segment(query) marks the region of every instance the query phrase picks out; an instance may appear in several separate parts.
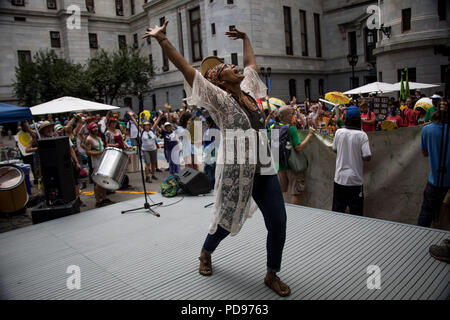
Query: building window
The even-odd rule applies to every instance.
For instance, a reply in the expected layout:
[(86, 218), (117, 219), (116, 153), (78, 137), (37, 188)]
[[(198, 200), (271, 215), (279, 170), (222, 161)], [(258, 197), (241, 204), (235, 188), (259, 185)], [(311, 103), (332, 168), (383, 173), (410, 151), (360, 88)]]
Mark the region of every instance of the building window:
[(60, 37), (60, 33), (56, 31), (52, 31), (50, 32), (51, 46), (53, 48), (60, 48), (61, 46)]
[(213, 50), (213, 56), (216, 56), (217, 58), (218, 52), (217, 54), (217, 50)]
[[(169, 60), (167, 56), (163, 50), (162, 54), (163, 62), (163, 69), (161, 69), (165, 72), (169, 70)], [(165, 22), (165, 17), (161, 17), (160, 20), (160, 26), (162, 26)]]
[(99, 48), (98, 47), (98, 43), (97, 34), (93, 33), (89, 33), (89, 42), (90, 48), (95, 49)]
[(237, 53), (231, 53), (231, 63), (236, 66), (238, 66), (238, 57)]
[(411, 8), (407, 8), (402, 10), (402, 32), (408, 31), (411, 30)]
[(177, 17), (178, 27), (178, 32), (179, 46), (179, 50), (180, 54), (184, 57), (184, 46), (183, 35), (182, 22), (182, 18), (181, 13), (178, 13)]
[[(417, 82), (416, 73), (416, 68), (408, 68), (408, 81), (411, 82)], [(404, 68), (400, 69), (398, 69), (397, 72), (398, 77), (398, 81), (401, 81), (401, 73), (406, 69)], [(405, 81), (405, 76), (404, 79)]]
[(320, 96), (324, 97), (325, 93), (324, 88), (324, 79), (319, 79), (318, 84), (319, 96)]
[(124, 103), (125, 107), (133, 108), (132, 107), (132, 98), (130, 97), (125, 97), (124, 99)]
[(153, 59), (152, 54), (149, 54), (149, 62), (152, 66), (153, 64)]
[(115, 0), (116, 11), (116, 15), (118, 16), (122, 16), (124, 15), (123, 6), (123, 0)]
[(285, 36), (286, 54), (289, 55), (293, 55), (292, 38), (292, 31), (291, 18), (291, 14), (290, 7), (284, 6), (283, 5), (284, 19)]
[(150, 45), (151, 45), (151, 37), (147, 37), (146, 40), (147, 44)]
[(166, 91), (166, 103), (170, 105), (169, 98), (169, 93), (170, 92)]
[(348, 33), (348, 49), (349, 55), (353, 55), (351, 56), (357, 55), (357, 46), (356, 31), (353, 31)]
[(87, 11), (91, 13), (95, 13), (95, 9), (94, 0), (86, 0), (85, 2)]
[(380, 71), (378, 74), (378, 80), (379, 82), (383, 82), (383, 73)]
[(19, 50), (18, 53), (18, 61), (19, 65), (24, 62), (30, 62), (31, 60), (31, 51), (25, 51)]
[(152, 104), (153, 110), (156, 110), (156, 95), (154, 94), (152, 94)]
[(50, 9), (57, 9), (57, 5), (56, 0), (47, 0), (47, 8)]
[(26, 22), (26, 17), (19, 17), (15, 16), (14, 19), (14, 21), (22, 22)]
[(191, 42), (191, 47), (193, 62), (200, 61), (202, 60), (202, 52), (201, 29), (200, 8), (196, 8), (189, 11), (190, 24)]
[(139, 47), (138, 40), (138, 36), (137, 34), (133, 34), (133, 46), (134, 48), (138, 48)]
[(12, 5), (19, 6), (25, 6), (25, 0), (13, 0), (11, 1)]
[(446, 83), (448, 70), (448, 65), (441, 65), (440, 70), (441, 68), (441, 83)]
[(364, 29), (365, 39), (365, 54), (366, 62), (372, 63), (376, 63), (376, 58), (373, 54), (373, 50), (376, 48), (377, 38), (377, 30), (370, 30), (367, 28)]
[(118, 39), (119, 49), (125, 49), (127, 45), (126, 40), (126, 36), (124, 35), (118, 35)]
[(211, 31), (212, 35), (215, 35), (216, 33), (215, 23), (212, 23), (211, 26)]
[(315, 37), (316, 47), (316, 57), (322, 57), (321, 37), (320, 19), (320, 15), (316, 13), (314, 15)]
[(226, 0), (227, 2), (226, 1), (227, 5), (231, 5), (234, 4), (234, 0)]
[(134, 0), (130, 0), (130, 3), (131, 15), (134, 15), (135, 13), (135, 2)]
[(311, 90), (310, 86), (311, 84), (311, 80), (309, 79), (305, 79), (304, 83), (305, 91), (305, 97), (309, 99), (310, 101), (311, 99)]
[(438, 0), (438, 12), (439, 20), (442, 21), (447, 20), (447, 1), (449, 0)]
[(308, 56), (308, 51), (307, 28), (306, 13), (304, 10), (300, 10), (300, 28), (301, 44), (302, 56)]
[(290, 79), (289, 82), (289, 88), (290, 100), (292, 100), (295, 95), (295, 97), (297, 96), (296, 89), (296, 80), (294, 79)]

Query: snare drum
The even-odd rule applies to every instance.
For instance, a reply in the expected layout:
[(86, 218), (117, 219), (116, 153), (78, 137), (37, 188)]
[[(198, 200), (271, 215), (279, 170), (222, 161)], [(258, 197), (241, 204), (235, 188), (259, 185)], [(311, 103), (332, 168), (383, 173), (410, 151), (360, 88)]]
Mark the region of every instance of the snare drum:
[(100, 159), (100, 164), (94, 173), (92, 178), (95, 183), (106, 189), (111, 190), (116, 190), (120, 188), (123, 179), (125, 174), (126, 174), (129, 158), (123, 151), (117, 148), (109, 147), (104, 150), (101, 160)]
[(22, 170), (18, 166), (10, 164), (5, 165), (0, 165), (0, 211), (8, 213), (17, 211), (25, 207), (28, 201), (28, 195), (26, 185), (25, 176)]

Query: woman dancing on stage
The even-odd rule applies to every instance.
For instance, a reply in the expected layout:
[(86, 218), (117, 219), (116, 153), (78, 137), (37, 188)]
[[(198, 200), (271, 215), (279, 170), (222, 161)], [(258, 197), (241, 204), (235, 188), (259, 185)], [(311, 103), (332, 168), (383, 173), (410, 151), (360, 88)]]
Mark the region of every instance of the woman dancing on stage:
[[(252, 215), (258, 207), (262, 212), (268, 232), (266, 245), (267, 249), (267, 273), (263, 282), (281, 296), (288, 296), (291, 291), (288, 285), (282, 282), (276, 274), (280, 269), (286, 233), (286, 210), (280, 185), (271, 157), (268, 164), (258, 159), (256, 164), (250, 164), (248, 160), (243, 164), (238, 164), (236, 144), (234, 148), (234, 163), (224, 162), (224, 150), (228, 150), (225, 131), (239, 129), (244, 130), (255, 129), (257, 133), (261, 129), (264, 134), (257, 135), (257, 156), (260, 148), (267, 148), (267, 137), (265, 133), (265, 118), (255, 99), (266, 96), (266, 88), (258, 76), (256, 62), (250, 41), (246, 34), (235, 29), (225, 34), (231, 39), (243, 39), (244, 73), (240, 72), (236, 66), (226, 64), (216, 57), (205, 58), (201, 65), (201, 73), (192, 67), (174, 47), (166, 37), (167, 20), (163, 25), (148, 29), (143, 38), (152, 37), (156, 38), (165, 54), (183, 75), (187, 83), (185, 87), (189, 104), (201, 106), (207, 109), (223, 135), (220, 144), (216, 172), (214, 215), (209, 232), (201, 250), (199, 272), (205, 276), (212, 275), (211, 255), (222, 240), (230, 234), (235, 235), (240, 231), (246, 219)], [(247, 147), (245, 152), (246, 160), (250, 155)]]

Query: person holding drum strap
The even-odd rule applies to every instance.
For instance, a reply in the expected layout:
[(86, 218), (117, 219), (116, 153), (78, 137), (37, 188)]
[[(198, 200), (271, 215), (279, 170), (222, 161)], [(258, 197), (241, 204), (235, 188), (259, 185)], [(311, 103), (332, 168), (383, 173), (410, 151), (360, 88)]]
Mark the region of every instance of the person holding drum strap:
[[(259, 207), (263, 215), (267, 230), (267, 272), (263, 283), (282, 297), (287, 296), (291, 291), (288, 285), (282, 282), (276, 274), (280, 269), (286, 234), (286, 213), (284, 201), (276, 170), (267, 143), (267, 133), (265, 129), (265, 118), (255, 99), (265, 96), (267, 89), (259, 77), (256, 61), (250, 41), (246, 34), (235, 29), (226, 33), (231, 39), (243, 39), (244, 72), (239, 71), (234, 65), (228, 65), (216, 57), (208, 57), (203, 60), (201, 66), (201, 73), (192, 67), (167, 39), (166, 35), (167, 19), (163, 25), (148, 29), (143, 38), (152, 37), (156, 39), (169, 59), (184, 76), (188, 104), (205, 107), (226, 138), (221, 140), (218, 155), (215, 192), (214, 217), (200, 255), (199, 274), (206, 276), (212, 275), (211, 255), (223, 239), (230, 235), (236, 235), (241, 229), (244, 223)], [(244, 147), (245, 163), (239, 163), (238, 149), (234, 141), (238, 139), (237, 130), (252, 134), (254, 145), (256, 149), (257, 161), (250, 161), (250, 155), (254, 159), (255, 151)]]
[[(100, 166), (101, 157), (104, 151), (104, 144), (102, 140), (98, 134), (98, 127), (95, 122), (91, 122), (88, 127), (89, 135), (86, 139), (85, 145), (86, 147), (86, 154), (91, 157), (93, 172), (90, 172), (91, 176), (96, 170)], [(99, 185), (95, 184), (94, 190), (96, 201), (96, 208), (100, 207), (106, 204), (110, 204), (115, 203), (106, 197), (106, 190)]]

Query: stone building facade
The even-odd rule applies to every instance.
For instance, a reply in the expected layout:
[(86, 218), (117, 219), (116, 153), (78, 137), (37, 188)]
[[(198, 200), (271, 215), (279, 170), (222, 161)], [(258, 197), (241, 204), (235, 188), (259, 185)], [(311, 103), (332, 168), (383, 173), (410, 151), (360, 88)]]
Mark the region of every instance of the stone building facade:
[[(1, 42), (0, 75), (0, 101), (15, 103), (12, 89), (14, 70), (20, 55), (32, 55), (40, 49), (52, 48), (52, 42), (60, 41), (60, 47), (53, 48), (61, 57), (82, 63), (94, 56), (99, 47), (108, 50), (118, 50), (120, 41), (140, 47), (143, 54), (151, 58), (155, 69), (155, 76), (151, 83), (152, 92), (144, 97), (144, 109), (161, 108), (166, 102), (178, 109), (184, 96), (182, 75), (163, 55), (157, 42), (141, 40), (146, 28), (168, 20), (167, 37), (193, 66), (198, 67), (203, 57), (214, 55), (242, 67), (242, 42), (230, 40), (224, 33), (233, 25), (248, 34), (252, 42), (259, 67), (265, 68), (260, 77), (266, 81), (267, 71), (271, 67), (270, 81), (271, 89), (269, 95), (289, 100), (293, 94), (300, 100), (307, 98), (315, 99), (331, 90), (345, 91), (355, 86), (374, 81), (397, 82), (398, 69), (406, 67), (414, 69), (416, 82), (442, 83), (442, 69), (448, 58), (435, 50), (436, 45), (449, 45), (450, 19), (450, 3), (438, 0), (242, 0), (0, 0), (0, 38)], [(381, 23), (390, 28), (390, 38), (381, 31), (367, 28), (367, 20), (372, 18), (372, 13), (366, 9), (374, 5), (378, 6)], [(73, 15), (72, 6), (80, 7), (80, 29), (71, 29), (68, 23)], [(347, 57), (350, 53), (359, 57), (354, 69), (354, 80)], [(130, 96), (127, 103), (131, 100), (133, 110), (138, 111), (138, 99)], [(113, 103), (122, 106), (125, 102), (120, 100)], [(409, 30), (403, 30), (409, 19)]]

